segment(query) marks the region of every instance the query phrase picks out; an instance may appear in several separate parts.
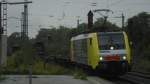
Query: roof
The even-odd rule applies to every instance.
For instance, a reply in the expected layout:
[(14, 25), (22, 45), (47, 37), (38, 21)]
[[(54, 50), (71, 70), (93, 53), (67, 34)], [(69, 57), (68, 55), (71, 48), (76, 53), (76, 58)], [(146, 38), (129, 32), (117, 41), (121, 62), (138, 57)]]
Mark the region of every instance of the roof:
[(95, 33), (87, 33), (89, 34), (81, 34), (71, 38), (71, 42), (73, 40), (77, 40), (84, 39), (92, 37), (93, 36), (91, 35)]
[(71, 42), (73, 40), (77, 40), (84, 39), (92, 37), (93, 34), (97, 33), (102, 35), (103, 34), (122, 34), (124, 32), (97, 32), (93, 33), (90, 33), (82, 34), (75, 36), (71, 38)]

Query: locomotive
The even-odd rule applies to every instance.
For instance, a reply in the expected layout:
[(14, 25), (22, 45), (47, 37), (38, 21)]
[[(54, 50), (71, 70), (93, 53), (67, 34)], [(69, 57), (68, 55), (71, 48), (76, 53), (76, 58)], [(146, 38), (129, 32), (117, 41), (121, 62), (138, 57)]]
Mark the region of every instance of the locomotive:
[(123, 74), (127, 72), (131, 69), (131, 60), (132, 62), (131, 52), (130, 48), (127, 34), (125, 32), (121, 31), (122, 32), (97, 32), (82, 34), (75, 36), (71, 38), (71, 54), (70, 59), (72, 63), (77, 63), (77, 64), (85, 66), (90, 68), (93, 70), (98, 71), (102, 71), (109, 72), (117, 74)]

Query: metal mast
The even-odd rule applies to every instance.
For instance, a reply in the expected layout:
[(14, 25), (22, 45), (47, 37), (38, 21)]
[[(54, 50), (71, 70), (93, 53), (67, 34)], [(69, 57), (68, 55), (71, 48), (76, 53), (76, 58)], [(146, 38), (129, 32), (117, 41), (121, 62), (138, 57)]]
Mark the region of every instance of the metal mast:
[(21, 15), (21, 39), (23, 40), (25, 34), (24, 33), (24, 12), (22, 12)]
[[(22, 38), (26, 38), (24, 40), (28, 38), (28, 7), (27, 3), (25, 3), (24, 6), (24, 10), (23, 17), (24, 15), (23, 22), (24, 20), (23, 24), (24, 22), (23, 33), (24, 31), (23, 35), (24, 37)], [(24, 0), (25, 2), (28, 2), (28, 0)]]
[(7, 58), (7, 6), (8, 4), (11, 5), (24, 4), (24, 12), (25, 12), (24, 16), (24, 20), (23, 24), (25, 25), (24, 29), (26, 33), (27, 38), (28, 36), (28, 9), (27, 5), (28, 3), (32, 3), (32, 1), (29, 1), (25, 0), (25, 2), (7, 2), (7, 0), (2, 0), (0, 3), (0, 66), (3, 65), (1, 66), (6, 66), (7, 60), (6, 62)]
[(2, 4), (3, 2), (2, 7), (2, 18), (3, 22), (2, 20), (2, 25), (4, 33), (2, 34), (7, 35), (7, 1), (6, 0), (2, 0)]
[(4, 67), (7, 65), (7, 60), (6, 62), (7, 58), (7, 35), (6, 37), (7, 33), (7, 4), (6, 0), (2, 0), (2, 2), (0, 2), (0, 68), (1, 66)]
[[(4, 32), (5, 30), (4, 35), (7, 35), (7, 5), (15, 5), (24, 4), (24, 15), (22, 16), (25, 16), (21, 19), (23, 19), (23, 26), (24, 24), (23, 29), (24, 33), (22, 34), (24, 34), (23, 37), (24, 38), (28, 38), (28, 4), (31, 3), (32, 3), (32, 1), (24, 0), (24, 2), (7, 2), (7, 0), (2, 0), (2, 27)], [(22, 32), (22, 31), (21, 30), (21, 32)]]
[(122, 20), (122, 30), (124, 30), (125, 23), (124, 25), (125, 21), (125, 17), (123, 13), (122, 12), (121, 16), (117, 17), (112, 17), (115, 18), (121, 18)]

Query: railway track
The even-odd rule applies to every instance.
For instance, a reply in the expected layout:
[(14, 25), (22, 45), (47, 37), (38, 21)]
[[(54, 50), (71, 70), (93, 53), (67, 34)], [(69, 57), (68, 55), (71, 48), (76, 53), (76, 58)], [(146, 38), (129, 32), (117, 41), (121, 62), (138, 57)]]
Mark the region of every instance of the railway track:
[[(113, 83), (114, 84), (150, 84), (150, 73), (137, 72), (133, 71), (135, 72), (129, 72), (125, 75), (118, 77), (111, 77), (109, 78), (108, 76), (108, 78), (104, 76), (101, 76), (99, 77), (107, 80)], [(93, 72), (90, 73), (86, 71), (85, 72), (90, 76), (97, 76), (95, 77), (99, 76), (95, 74), (90, 74)]]
[(144, 74), (137, 72), (128, 72), (126, 75), (118, 77), (122, 80), (124, 80), (129, 82), (133, 84), (150, 84), (150, 75), (148, 74)]

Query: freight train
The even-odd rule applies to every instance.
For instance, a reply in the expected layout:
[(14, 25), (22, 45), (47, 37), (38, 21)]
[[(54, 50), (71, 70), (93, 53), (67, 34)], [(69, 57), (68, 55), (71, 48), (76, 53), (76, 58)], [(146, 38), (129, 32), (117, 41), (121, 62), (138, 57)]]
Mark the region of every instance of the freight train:
[(71, 38), (71, 55), (70, 59), (72, 63), (74, 63), (91, 68), (93, 70), (98, 71), (102, 71), (109, 72), (117, 74), (123, 74), (130, 70), (131, 68), (131, 62), (132, 60), (130, 48), (127, 34), (124, 32), (96, 32), (94, 33), (90, 33), (82, 34), (75, 36)]

